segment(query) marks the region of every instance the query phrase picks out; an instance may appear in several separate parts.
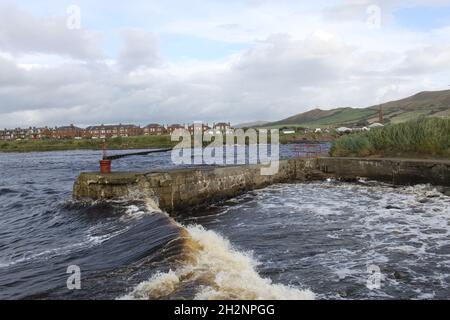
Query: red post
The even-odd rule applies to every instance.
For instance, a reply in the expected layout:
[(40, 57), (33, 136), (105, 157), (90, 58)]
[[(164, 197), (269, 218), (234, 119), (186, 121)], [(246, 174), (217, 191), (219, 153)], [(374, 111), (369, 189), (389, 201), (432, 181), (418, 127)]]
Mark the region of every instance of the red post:
[(100, 160), (100, 172), (103, 174), (110, 174), (111, 172), (111, 160)]
[(104, 139), (103, 143), (102, 148), (103, 157), (101, 161), (100, 159), (100, 170), (101, 174), (110, 174), (111, 172), (111, 160), (106, 159), (107, 155), (106, 145), (106, 141)]

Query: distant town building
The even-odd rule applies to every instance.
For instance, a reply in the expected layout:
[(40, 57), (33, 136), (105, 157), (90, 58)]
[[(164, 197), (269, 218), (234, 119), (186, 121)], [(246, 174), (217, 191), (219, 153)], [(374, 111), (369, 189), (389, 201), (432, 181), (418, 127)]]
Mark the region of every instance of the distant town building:
[(223, 132), (227, 131), (227, 130), (231, 129), (231, 124), (229, 123), (219, 122), (221, 123), (214, 123), (213, 125), (213, 129), (219, 130)]
[(171, 134), (175, 131), (178, 130), (186, 130), (186, 126), (185, 125), (177, 124), (173, 124), (169, 126), (168, 126), (167, 131), (170, 135)]
[[(189, 125), (173, 124), (167, 127), (156, 123), (147, 125), (143, 129), (139, 126), (131, 124), (103, 125), (90, 126), (85, 129), (78, 127), (73, 124), (66, 126), (56, 127), (52, 128), (48, 127), (30, 127), (27, 129), (20, 128), (0, 130), (0, 141), (21, 140), (59, 139), (101, 139), (119, 137), (126, 137), (146, 135), (157, 135), (170, 134), (179, 129), (189, 130), (192, 135), (196, 127), (195, 124)], [(201, 130), (203, 133), (207, 132), (212, 135), (217, 134), (224, 134), (233, 133), (230, 123), (222, 123), (214, 124), (213, 128), (209, 127), (208, 124), (202, 124)]]
[(374, 123), (370, 125), (369, 124), (369, 129), (378, 128), (384, 127), (384, 125), (380, 123), (376, 122)]
[(150, 124), (144, 127), (143, 130), (144, 135), (161, 135), (166, 133), (167, 132), (165, 128), (162, 125), (154, 123), (155, 124)]
[(283, 129), (282, 132), (284, 134), (295, 134), (296, 130), (295, 132), (295, 129)]
[(125, 125), (121, 124), (117, 125), (102, 125), (96, 126), (91, 126), (86, 128), (86, 132), (85, 136), (95, 139), (100, 139), (118, 137), (123, 137), (138, 136), (143, 134), (143, 130), (138, 126), (129, 124)]
[(4, 130), (0, 130), (0, 140), (6, 141), (13, 140), (13, 134), (12, 130), (9, 130), (5, 128)]
[(201, 124), (201, 127), (200, 124), (196, 125), (197, 124), (191, 124), (188, 128), (189, 131), (192, 136), (195, 133), (203, 133), (207, 132), (212, 129), (207, 125), (209, 124)]
[(15, 129), (8, 129), (0, 130), (0, 140), (8, 141), (13, 140), (37, 140), (45, 138), (53, 138), (53, 132), (46, 127), (44, 128), (29, 127), (28, 129), (17, 128)]
[(0, 136), (1, 140), (24, 140), (28, 138), (28, 130), (26, 129), (16, 128), (14, 129), (6, 129), (0, 132)]
[(367, 127), (366, 126), (362, 127), (354, 127), (352, 128), (352, 132), (360, 132), (367, 131), (371, 130)]
[(17, 140), (23, 140), (27, 139), (27, 131), (26, 129), (16, 128), (14, 131), (14, 138)]
[(230, 122), (226, 123), (225, 122), (221, 122), (219, 123), (214, 123), (212, 128), (213, 134), (233, 134), (233, 129)]
[(36, 140), (40, 139), (42, 138), (42, 134), (44, 129), (43, 128), (29, 127), (27, 130), (27, 139)]
[(84, 135), (84, 130), (71, 124), (72, 125), (67, 126), (57, 127), (53, 130), (53, 138), (58, 139), (69, 139), (82, 138)]
[(340, 127), (336, 129), (337, 132), (341, 134), (350, 133), (353, 131), (351, 128), (345, 127)]

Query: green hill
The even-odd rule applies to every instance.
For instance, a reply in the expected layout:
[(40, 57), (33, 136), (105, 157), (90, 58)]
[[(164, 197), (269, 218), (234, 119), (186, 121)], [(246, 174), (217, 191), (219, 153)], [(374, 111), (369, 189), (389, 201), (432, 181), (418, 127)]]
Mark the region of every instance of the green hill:
[(440, 91), (422, 92), (410, 97), (373, 106), (366, 108), (341, 108), (326, 110), (316, 109), (303, 113), (278, 121), (263, 125), (267, 127), (300, 126), (306, 127), (351, 126), (360, 125), (366, 123), (373, 123), (379, 121), (379, 112), (380, 106), (383, 110), (384, 118), (386, 123), (399, 123), (424, 117), (450, 117), (450, 90)]

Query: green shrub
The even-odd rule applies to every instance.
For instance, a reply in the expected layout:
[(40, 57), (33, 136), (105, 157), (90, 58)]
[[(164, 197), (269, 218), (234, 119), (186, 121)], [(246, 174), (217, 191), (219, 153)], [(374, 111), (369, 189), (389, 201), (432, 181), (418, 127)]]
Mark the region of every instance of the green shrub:
[(384, 128), (371, 131), (368, 135), (370, 141), (374, 148), (378, 150), (383, 150), (390, 153), (396, 152), (419, 153), (433, 155), (443, 155), (447, 154), (450, 148), (450, 119), (426, 118), (388, 126)]
[(334, 141), (332, 146), (331, 153), (334, 156), (342, 157), (359, 156), (369, 156), (372, 152), (372, 147), (367, 137), (363, 135), (347, 135), (349, 136), (344, 136)]
[(380, 128), (373, 129), (368, 132), (344, 136), (338, 139), (333, 143), (332, 152), (332, 156), (342, 156), (380, 154), (388, 155), (415, 154), (443, 157), (450, 157), (450, 119), (434, 118), (424, 118), (398, 124), (393, 124)]

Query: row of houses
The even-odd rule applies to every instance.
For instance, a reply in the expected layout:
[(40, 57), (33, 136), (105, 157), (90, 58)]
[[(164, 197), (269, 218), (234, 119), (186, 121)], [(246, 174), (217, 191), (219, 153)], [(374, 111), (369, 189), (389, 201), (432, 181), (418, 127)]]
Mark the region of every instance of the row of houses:
[(288, 135), (297, 133), (297, 132), (302, 134), (321, 133), (330, 133), (335, 129), (329, 128), (285, 128), (281, 128), (281, 133)]
[(372, 129), (374, 129), (384, 127), (384, 125), (380, 123), (376, 122), (367, 126), (359, 127), (350, 127), (352, 128), (346, 127), (340, 127), (336, 129), (336, 132), (340, 134), (346, 134), (354, 132), (360, 132), (369, 131)]
[(86, 128), (81, 128), (74, 125), (50, 128), (51, 127), (41, 127), (43, 128), (30, 127), (26, 129), (21, 128), (0, 130), (0, 140), (29, 140), (52, 139), (98, 139), (118, 137), (142, 136), (171, 134), (178, 129), (183, 129), (187, 130), (192, 134), (199, 130), (213, 134), (227, 133), (232, 130), (231, 123), (215, 123), (210, 127), (207, 123), (200, 126), (182, 124), (162, 125), (154, 123), (143, 127), (131, 124), (103, 125), (90, 126)]
[(376, 122), (367, 126), (344, 127), (332, 128), (295, 128), (282, 128), (281, 131), (284, 134), (294, 134), (298, 132), (305, 134), (314, 133), (325, 133), (327, 134), (335, 132), (339, 134), (344, 134), (348, 133), (357, 132), (370, 131), (371, 129), (383, 127), (385, 126), (380, 123)]
[(18, 128), (14, 129), (8, 129), (0, 130), (0, 140), (23, 140), (28, 139), (35, 140), (47, 138), (52, 136), (51, 129), (47, 128), (48, 127), (42, 128), (31, 127), (27, 129)]

